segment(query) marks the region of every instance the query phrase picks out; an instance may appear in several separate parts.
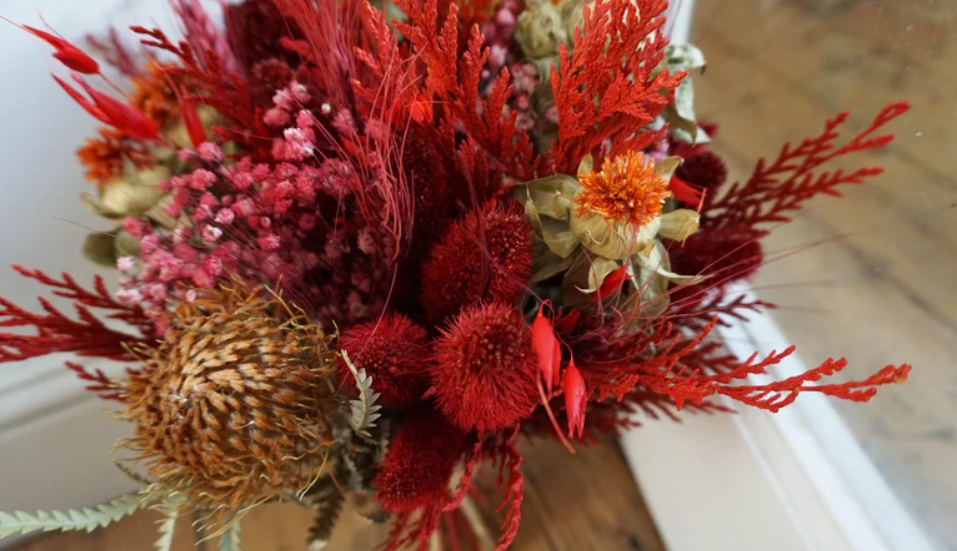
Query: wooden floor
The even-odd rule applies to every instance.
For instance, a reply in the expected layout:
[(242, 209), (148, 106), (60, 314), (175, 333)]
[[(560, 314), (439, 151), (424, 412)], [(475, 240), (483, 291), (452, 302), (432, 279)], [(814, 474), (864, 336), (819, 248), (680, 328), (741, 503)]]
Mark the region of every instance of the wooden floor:
[(700, 115), (722, 124), (716, 148), (724, 155), (734, 176), (746, 178), (759, 155), (774, 156), (783, 142), (817, 135), (825, 118), (845, 109), (852, 110), (849, 128), (859, 129), (888, 101), (904, 99), (913, 103), (913, 111), (893, 124), (898, 138), (887, 151), (850, 159), (853, 166), (882, 165), (887, 172), (872, 183), (846, 190), (846, 198), (817, 198), (802, 217), (773, 233), (765, 247), (778, 253), (806, 248), (766, 266), (754, 282), (763, 297), (783, 305), (775, 317), (809, 365), (833, 356), (846, 356), (851, 362), (846, 376), (862, 377), (888, 363), (911, 362), (915, 367), (910, 381), (885, 391), (868, 405), (839, 404), (842, 414), (901, 499), (943, 550), (957, 550), (957, 207), (957, 2), (912, 0), (697, 0), (693, 38), (709, 60), (706, 73), (694, 80)]
[[(559, 447), (547, 442), (524, 445), (526, 487), (522, 509), (523, 521), (512, 551), (664, 551), (652, 520), (619, 450), (613, 442), (581, 450), (573, 457)], [(109, 528), (89, 534), (72, 533), (47, 536), (21, 547), (20, 551), (149, 551), (156, 539), (157, 517), (151, 513), (142, 513)], [(312, 518), (311, 512), (298, 505), (263, 506), (251, 512), (244, 521), (241, 530), (242, 547), (247, 551), (306, 551), (305, 537)], [(372, 551), (384, 538), (384, 527), (371, 524), (347, 509), (326, 551)], [(175, 535), (173, 551), (213, 550), (216, 543), (198, 544), (187, 523), (180, 522)]]

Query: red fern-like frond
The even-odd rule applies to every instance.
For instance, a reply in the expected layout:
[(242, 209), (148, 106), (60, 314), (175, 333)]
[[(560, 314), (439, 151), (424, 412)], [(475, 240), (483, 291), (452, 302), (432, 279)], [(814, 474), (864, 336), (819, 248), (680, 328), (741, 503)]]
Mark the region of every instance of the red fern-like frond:
[(840, 128), (850, 115), (846, 111), (826, 121), (824, 131), (816, 137), (805, 139), (796, 148), (786, 142), (775, 160), (769, 164), (763, 159), (759, 161), (751, 177), (744, 183), (736, 183), (707, 210), (704, 224), (714, 227), (725, 227), (739, 225), (753, 227), (760, 224), (789, 222), (791, 212), (798, 209), (809, 199), (819, 194), (841, 196), (838, 185), (863, 183), (865, 179), (883, 173), (880, 167), (860, 168), (849, 173), (840, 169), (832, 171), (819, 170), (824, 164), (834, 159), (851, 153), (884, 147), (893, 140), (893, 134), (874, 135), (883, 127), (909, 110), (908, 102), (896, 102), (885, 106), (867, 127), (843, 145), (837, 145), (836, 141), (840, 136)]
[(226, 130), (229, 134), (228, 139), (241, 142), (247, 145), (269, 143), (257, 138), (266, 134), (266, 129), (257, 116), (249, 91), (248, 83), (241, 75), (225, 68), (219, 55), (211, 49), (204, 51), (201, 60), (196, 54), (193, 47), (184, 40), (174, 44), (160, 29), (149, 29), (139, 26), (132, 26), (132, 31), (145, 37), (140, 42), (145, 46), (168, 52), (178, 57), (181, 65), (169, 65), (165, 70), (173, 77), (181, 79), (191, 87), (191, 100), (214, 108), (229, 124)]
[(398, 0), (395, 5), (409, 16), (407, 22), (395, 22), (396, 27), (411, 43), (414, 56), (425, 67), (426, 73), (423, 92), (427, 100), (435, 104), (449, 122), (443, 123), (443, 127), (452, 128), (451, 121), (460, 123), (468, 135), (506, 172), (518, 180), (532, 179), (539, 168), (540, 159), (535, 156), (533, 144), (525, 131), (518, 128), (516, 122), (518, 113), (507, 109), (507, 102), (512, 93), (511, 78), (504, 67), (494, 83), (487, 100), (479, 95), (479, 86), (490, 51), (483, 46), (483, 37), (477, 25), (472, 27), (466, 51), (460, 56), (458, 49), (458, 6), (450, 4), (444, 21), (440, 21), (438, 0), (426, 0), (422, 4), (409, 0)]
[[(83, 357), (96, 357), (124, 361), (136, 361), (130, 349), (138, 345), (147, 344), (157, 336), (152, 322), (141, 309), (120, 304), (109, 295), (101, 278), (96, 277), (92, 291), (81, 288), (69, 274), (62, 274), (62, 280), (52, 278), (41, 272), (15, 267), (21, 274), (54, 289), (55, 295), (72, 300), (78, 317), (73, 320), (43, 298), (38, 299), (44, 313), (32, 313), (0, 297), (0, 327), (13, 328), (34, 328), (36, 335), (0, 333), (0, 363), (15, 362), (59, 352), (71, 352)], [(90, 389), (108, 399), (118, 399), (117, 388), (100, 370), (91, 373), (77, 364), (68, 364), (68, 368), (77, 373), (81, 379), (91, 383)], [(109, 328), (92, 314), (91, 308), (112, 311), (106, 318), (122, 321), (138, 329), (142, 336), (136, 336)]]
[(99, 398), (109, 401), (125, 402), (124, 388), (122, 384), (110, 378), (100, 369), (91, 372), (82, 365), (72, 362), (66, 362), (67, 369), (75, 373), (79, 379), (88, 383), (85, 389), (98, 395)]
[(659, 32), (665, 19), (659, 17), (668, 5), (666, 0), (599, 0), (584, 10), (583, 28), (575, 29), (575, 46), (572, 53), (562, 44), (559, 54), (559, 68), (552, 67), (551, 82), (559, 119), (558, 139), (553, 149), (555, 167), (558, 172), (573, 174), (583, 157), (599, 148), (604, 140), (611, 140), (611, 153), (644, 148), (661, 135), (646, 128), (673, 98), (674, 92), (684, 74), (674, 74), (664, 71), (652, 76), (653, 71), (663, 59), (667, 42)]

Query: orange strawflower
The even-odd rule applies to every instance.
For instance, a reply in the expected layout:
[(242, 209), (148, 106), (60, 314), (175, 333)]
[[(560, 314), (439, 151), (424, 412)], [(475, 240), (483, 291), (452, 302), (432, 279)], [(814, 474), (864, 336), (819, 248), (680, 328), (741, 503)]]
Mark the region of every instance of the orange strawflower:
[(156, 61), (148, 63), (146, 74), (132, 80), (134, 90), (131, 96), (131, 103), (139, 108), (152, 120), (161, 126), (165, 126), (171, 118), (179, 114), (179, 103), (171, 84), (176, 79), (168, 74), (168, 67)]
[(673, 196), (668, 187), (668, 179), (661, 176), (656, 172), (653, 160), (644, 154), (636, 152), (630, 152), (604, 161), (601, 171), (581, 174), (578, 177), (582, 190), (575, 198), (577, 205), (584, 212), (594, 212), (609, 221), (623, 222), (640, 227), (661, 216), (663, 202)]
[(139, 169), (150, 167), (154, 162), (154, 158), (148, 151), (138, 148), (124, 138), (123, 133), (111, 128), (99, 128), (98, 135), (87, 140), (86, 144), (77, 149), (77, 157), (80, 163), (86, 170), (85, 176), (87, 180), (103, 186), (113, 179), (122, 176), (124, 158), (130, 161)]

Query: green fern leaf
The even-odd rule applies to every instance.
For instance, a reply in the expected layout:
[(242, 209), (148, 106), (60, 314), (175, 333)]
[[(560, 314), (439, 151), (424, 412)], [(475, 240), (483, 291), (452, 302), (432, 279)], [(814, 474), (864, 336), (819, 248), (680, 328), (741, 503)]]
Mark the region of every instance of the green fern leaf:
[(33, 514), (18, 510), (12, 514), (0, 512), (0, 538), (15, 534), (26, 534), (36, 531), (65, 531), (84, 530), (88, 532), (104, 527), (129, 515), (146, 505), (149, 501), (145, 495), (129, 494), (117, 498), (105, 504), (100, 505), (95, 508), (71, 509), (66, 512), (58, 511), (39, 511)]
[(218, 551), (240, 551), (240, 524), (238, 520), (232, 522), (219, 539)]

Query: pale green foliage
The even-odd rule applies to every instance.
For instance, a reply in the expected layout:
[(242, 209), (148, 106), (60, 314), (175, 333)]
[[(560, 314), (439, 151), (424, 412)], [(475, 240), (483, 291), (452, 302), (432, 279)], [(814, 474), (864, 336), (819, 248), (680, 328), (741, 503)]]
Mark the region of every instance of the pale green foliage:
[(218, 547), (218, 551), (240, 551), (240, 524), (238, 520), (234, 520), (219, 538)]
[(104, 527), (129, 515), (148, 504), (150, 497), (140, 494), (128, 494), (93, 508), (84, 508), (80, 510), (71, 509), (65, 512), (59, 511), (39, 511), (34, 514), (18, 511), (12, 514), (0, 511), (0, 538), (15, 534), (26, 534), (37, 531), (63, 531), (84, 530), (88, 532)]
[(380, 416), (381, 405), (375, 405), (380, 395), (372, 390), (372, 377), (367, 375), (365, 369), (358, 370), (349, 357), (347, 352), (342, 350), (342, 357), (355, 378), (359, 396), (357, 400), (350, 401), (350, 414), (349, 423), (355, 433), (364, 438), (372, 438), (369, 429), (375, 427), (375, 422)]
[(170, 551), (172, 547), (176, 521), (177, 521), (178, 515), (177, 511), (174, 508), (165, 519), (160, 522), (159, 532), (160, 536), (153, 546), (157, 551)]

